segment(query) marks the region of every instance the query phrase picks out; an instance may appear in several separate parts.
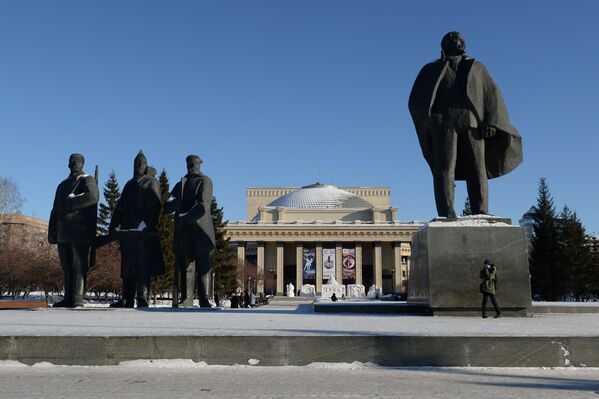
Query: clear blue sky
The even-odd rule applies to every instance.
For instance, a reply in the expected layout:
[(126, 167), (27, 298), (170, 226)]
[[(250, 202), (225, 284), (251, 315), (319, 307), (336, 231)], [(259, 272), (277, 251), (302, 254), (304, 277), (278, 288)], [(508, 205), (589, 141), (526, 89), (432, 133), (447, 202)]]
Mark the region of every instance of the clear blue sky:
[[(47, 220), (56, 186), (67, 174), (67, 158), (72, 151), (85, 154), (88, 174), (99, 164), (102, 183), (114, 168), (122, 186), (132, 175), (132, 160), (141, 147), (157, 170), (166, 169), (173, 182), (185, 173), (184, 156), (193, 152), (205, 159), (204, 170), (215, 181), (215, 194), (228, 219), (239, 220), (245, 216), (245, 188), (249, 186), (302, 186), (319, 180), (341, 186), (389, 186), (401, 220), (427, 220), (435, 216), (431, 174), (422, 156), (406, 104), (413, 80), (423, 64), (438, 57), (440, 38), (450, 29), (464, 33), (469, 53), (487, 66), (505, 96), (512, 122), (523, 136), (525, 161), (515, 172), (490, 182), (490, 212), (517, 220), (535, 202), (538, 178), (546, 176), (558, 207), (567, 204), (578, 212), (589, 232), (599, 233), (598, 190), (599, 26), (598, 1), (348, 1), (4, 1), (0, 2), (0, 175), (16, 179), (26, 200), (22, 212)], [(465, 186), (459, 182), (456, 197), (459, 212), (465, 198)]]

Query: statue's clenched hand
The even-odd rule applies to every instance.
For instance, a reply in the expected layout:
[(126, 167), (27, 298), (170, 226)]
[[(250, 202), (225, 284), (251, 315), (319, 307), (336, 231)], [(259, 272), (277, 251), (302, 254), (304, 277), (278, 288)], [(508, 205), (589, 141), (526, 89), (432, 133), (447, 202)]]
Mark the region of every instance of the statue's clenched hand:
[(484, 138), (488, 138), (492, 137), (496, 135), (496, 128), (493, 126), (486, 126), (486, 127), (483, 134)]

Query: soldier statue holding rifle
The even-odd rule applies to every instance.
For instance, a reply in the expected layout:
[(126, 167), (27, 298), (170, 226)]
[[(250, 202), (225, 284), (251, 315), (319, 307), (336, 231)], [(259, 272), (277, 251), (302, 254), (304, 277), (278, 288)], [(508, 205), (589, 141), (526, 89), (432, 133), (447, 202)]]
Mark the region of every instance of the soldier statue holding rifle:
[[(210, 284), (210, 274), (211, 270), (210, 257), (215, 245), (215, 233), (210, 209), (212, 200), (213, 188), (211, 179), (207, 176), (200, 172), (201, 159), (195, 155), (189, 155), (186, 159), (188, 173), (175, 185), (165, 206), (167, 210), (175, 213), (174, 252), (176, 257), (173, 306), (180, 306), (189, 307), (193, 305), (194, 293), (197, 279), (198, 298), (200, 307), (211, 307), (208, 298), (208, 291)], [(180, 302), (178, 299), (179, 293), (180, 286)]]
[[(58, 185), (50, 217), (48, 232), (48, 243), (57, 244), (59, 256), (64, 275), (64, 299), (52, 307), (83, 307), (85, 285), (90, 258), (96, 237), (97, 207), (99, 196), (97, 183), (94, 177), (83, 173), (84, 157), (80, 154), (72, 154), (69, 158), (70, 175)], [(94, 259), (90, 259), (93, 266)]]

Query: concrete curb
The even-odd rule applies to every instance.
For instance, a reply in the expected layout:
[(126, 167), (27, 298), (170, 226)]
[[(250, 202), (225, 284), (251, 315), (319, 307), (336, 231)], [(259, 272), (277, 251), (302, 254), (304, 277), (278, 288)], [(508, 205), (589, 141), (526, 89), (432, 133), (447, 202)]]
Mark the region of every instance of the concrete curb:
[(262, 366), (301, 366), (316, 362), (344, 363), (349, 362), (368, 362), (389, 367), (412, 366), (461, 367), (599, 367), (599, 337), (474, 337), (430, 336), (360, 336), (342, 335), (338, 336), (146, 336), (128, 337), (56, 336), (0, 336), (0, 360), (12, 360), (31, 365), (42, 361), (60, 365), (117, 365), (121, 362), (142, 359), (189, 359), (218, 365), (255, 364)]

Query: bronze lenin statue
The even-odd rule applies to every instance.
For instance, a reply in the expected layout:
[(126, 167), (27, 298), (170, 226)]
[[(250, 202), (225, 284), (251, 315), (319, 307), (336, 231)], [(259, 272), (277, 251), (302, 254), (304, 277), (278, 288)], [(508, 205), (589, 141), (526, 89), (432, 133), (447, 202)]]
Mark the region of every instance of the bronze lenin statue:
[(488, 180), (509, 173), (522, 162), (522, 142), (518, 131), (510, 124), (507, 109), (500, 91), (484, 66), (473, 58), (465, 55), (466, 45), (460, 32), (449, 32), (443, 37), (441, 58), (424, 66), (416, 78), (409, 99), (409, 107), (424, 157), (432, 170), (435, 198), (438, 216), (455, 218), (454, 197), (455, 180), (465, 180), (473, 214), (488, 214)]

